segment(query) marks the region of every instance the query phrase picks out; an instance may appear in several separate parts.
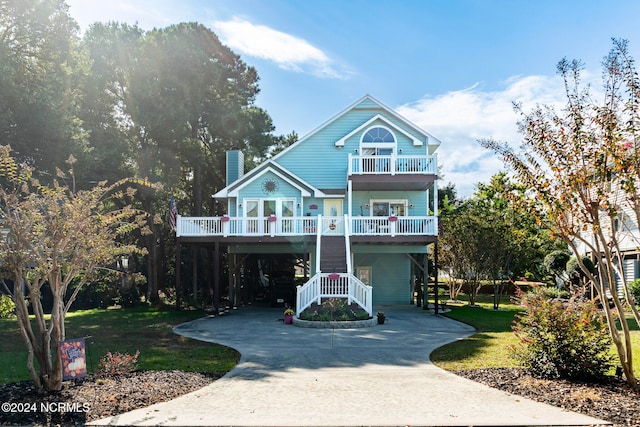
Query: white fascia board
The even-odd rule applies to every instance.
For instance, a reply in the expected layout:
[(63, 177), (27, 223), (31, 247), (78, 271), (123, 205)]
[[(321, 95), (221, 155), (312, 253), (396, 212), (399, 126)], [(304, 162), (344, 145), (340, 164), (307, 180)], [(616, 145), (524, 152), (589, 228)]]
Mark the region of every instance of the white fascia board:
[(230, 191), (229, 189), (233, 187), (241, 181), (249, 181), (253, 180), (252, 175), (256, 174), (259, 170), (266, 167), (270, 164), (273, 163), (271, 159), (268, 159), (267, 161), (261, 164), (254, 168), (232, 183), (226, 186), (221, 190), (210, 197), (215, 198), (220, 198), (224, 199), (225, 198), (230, 197)]
[(227, 187), (224, 188), (218, 192), (210, 196), (213, 198), (216, 199), (223, 199), (228, 197)]
[(270, 172), (274, 174), (300, 191), (302, 197), (310, 197), (311, 193), (285, 175), (270, 166), (269, 167), (262, 169), (259, 173), (255, 174), (252, 178), (247, 180), (242, 184), (227, 193), (228, 197), (238, 197), (240, 191), (245, 187), (268, 172)]
[(379, 113), (352, 131), (334, 143), (336, 147), (340, 146), (344, 146), (345, 141), (349, 138), (365, 129), (377, 120), (384, 122), (387, 126), (404, 135), (412, 140), (414, 146), (423, 146), (423, 141), (411, 135), (384, 117)]
[(369, 95), (367, 95), (368, 98), (377, 103), (384, 109), (397, 119), (413, 129), (418, 133), (424, 134), (428, 146), (439, 146), (441, 142), (436, 138), (428, 132), (418, 126), (404, 117), (398, 114), (395, 110), (390, 108), (386, 105), (375, 98)]

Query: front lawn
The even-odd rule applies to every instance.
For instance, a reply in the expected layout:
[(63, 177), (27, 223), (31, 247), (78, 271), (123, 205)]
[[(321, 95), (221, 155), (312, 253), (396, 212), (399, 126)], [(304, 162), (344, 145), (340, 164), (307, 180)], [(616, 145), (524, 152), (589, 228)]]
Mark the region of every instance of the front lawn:
[[(447, 306), (452, 310), (444, 315), (448, 317), (468, 324), (476, 328), (478, 332), (474, 335), (468, 338), (448, 344), (435, 350), (430, 356), (433, 363), (442, 368), (451, 371), (490, 368), (512, 368), (518, 366), (509, 355), (509, 347), (518, 342), (511, 329), (514, 315), (521, 309), (516, 305), (504, 299), (498, 311), (493, 310), (492, 295), (479, 295), (477, 301), (478, 307), (470, 307), (464, 303)], [(632, 330), (632, 340), (634, 357), (634, 369), (636, 374), (640, 373), (640, 330), (634, 320), (630, 320), (629, 324)], [(617, 353), (612, 345), (612, 355)]]
[[(227, 347), (186, 338), (173, 333), (172, 329), (175, 325), (202, 317), (202, 312), (194, 311), (160, 311), (147, 307), (106, 310), (101, 309), (76, 311), (68, 314), (65, 322), (67, 339), (85, 337), (87, 356), (87, 367), (89, 372), (96, 372), (99, 361), (107, 352), (116, 352), (133, 354), (139, 349), (138, 367), (142, 370), (177, 370), (208, 373), (226, 373), (236, 365), (239, 359), (239, 353)], [(27, 360), (26, 348), (15, 319), (0, 319), (0, 366), (4, 366), (0, 373), (0, 384), (4, 384), (31, 379), (26, 366)]]

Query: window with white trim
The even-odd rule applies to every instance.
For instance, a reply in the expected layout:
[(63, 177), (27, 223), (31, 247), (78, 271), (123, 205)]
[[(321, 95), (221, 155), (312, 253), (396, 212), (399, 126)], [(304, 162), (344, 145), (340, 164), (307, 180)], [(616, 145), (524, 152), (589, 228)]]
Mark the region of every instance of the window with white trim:
[(370, 213), (371, 216), (405, 216), (407, 211), (407, 200), (371, 200), (370, 205), (371, 212)]
[[(360, 143), (360, 151), (362, 156), (392, 156), (396, 151), (397, 142), (394, 134), (389, 128), (382, 126), (374, 126), (365, 131), (362, 136)], [(363, 170), (367, 172), (382, 172), (388, 170), (389, 164), (388, 160), (382, 159), (377, 160), (372, 158), (364, 160)]]

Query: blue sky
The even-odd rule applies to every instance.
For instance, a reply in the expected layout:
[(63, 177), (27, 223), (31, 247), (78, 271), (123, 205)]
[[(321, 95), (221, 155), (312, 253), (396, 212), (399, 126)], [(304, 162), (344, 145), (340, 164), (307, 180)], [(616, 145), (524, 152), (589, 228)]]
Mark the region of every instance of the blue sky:
[(109, 0), (68, 0), (70, 13), (84, 29), (93, 22), (115, 21), (138, 24), (142, 29), (162, 28), (175, 23), (196, 21), (212, 29), (221, 40), (259, 72), (261, 92), (256, 103), (271, 115), (279, 135), (294, 131), (303, 136), (364, 95), (370, 94), (442, 141), (438, 154), (444, 182), (454, 182), (461, 196), (470, 197), (478, 181), (487, 182), (492, 175), (503, 168), (501, 160), (478, 146), (477, 139), (490, 137), (517, 144), (519, 137), (516, 126), (517, 118), (511, 106), (513, 101), (532, 106), (538, 103), (559, 105), (562, 101), (562, 85), (555, 72), (556, 63), (564, 57), (582, 60), (595, 89), (600, 88), (601, 60), (611, 49), (611, 37), (629, 39), (632, 55), (640, 61), (640, 1), (632, 0), (414, 0)]

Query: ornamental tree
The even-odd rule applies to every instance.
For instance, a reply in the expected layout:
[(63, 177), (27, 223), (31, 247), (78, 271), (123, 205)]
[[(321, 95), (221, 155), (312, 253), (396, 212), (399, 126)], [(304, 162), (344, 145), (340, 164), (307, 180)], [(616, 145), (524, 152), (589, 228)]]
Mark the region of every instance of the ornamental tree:
[[(638, 309), (628, 302), (633, 300), (623, 271), (623, 239), (634, 239), (627, 226), (630, 215), (636, 227), (640, 222), (640, 94), (640, 83), (633, 59), (629, 56), (626, 41), (613, 40), (613, 48), (603, 62), (604, 100), (596, 102), (590, 89), (581, 83), (582, 65), (579, 61), (562, 59), (557, 68), (565, 84), (566, 106), (559, 113), (552, 106), (538, 106), (528, 113), (519, 104), (514, 107), (521, 117), (519, 128), (523, 138), (519, 151), (506, 144), (492, 140), (481, 140), (480, 144), (503, 156), (505, 163), (510, 166), (517, 180), (529, 189), (529, 197), (520, 203), (520, 207), (544, 223), (577, 254), (589, 253), (597, 267), (592, 271), (584, 263), (581, 256), (577, 257), (578, 264), (601, 298), (609, 333), (615, 345), (627, 381), (634, 387), (639, 387), (633, 370), (630, 328), (624, 310), (631, 310), (636, 321), (640, 323)], [(613, 287), (617, 282), (619, 286), (618, 293)], [(610, 295), (611, 305), (605, 301)]]
[[(142, 180), (122, 181), (110, 186), (102, 183), (90, 190), (74, 191), (66, 185), (54, 181), (53, 186), (43, 186), (32, 178), (32, 170), (17, 163), (11, 156), (9, 146), (0, 146), (0, 219), (9, 233), (0, 242), (0, 266), (3, 271), (2, 286), (10, 293), (15, 304), (16, 317), (28, 351), (27, 366), (38, 391), (60, 390), (62, 385), (61, 355), (57, 350), (59, 341), (65, 340), (65, 317), (82, 286), (92, 283), (99, 268), (107, 268), (119, 258), (140, 251), (137, 247), (119, 243), (119, 236), (145, 226), (146, 215), (131, 208), (124, 201), (135, 193), (133, 187), (126, 188), (127, 181), (133, 186), (150, 186)], [(41, 296), (44, 292), (51, 292), (52, 307), (43, 307)], [(59, 172), (59, 179), (73, 179), (72, 170), (69, 176)], [(45, 312), (50, 312), (50, 317), (45, 317)], [(28, 316), (31, 309), (33, 317)]]

